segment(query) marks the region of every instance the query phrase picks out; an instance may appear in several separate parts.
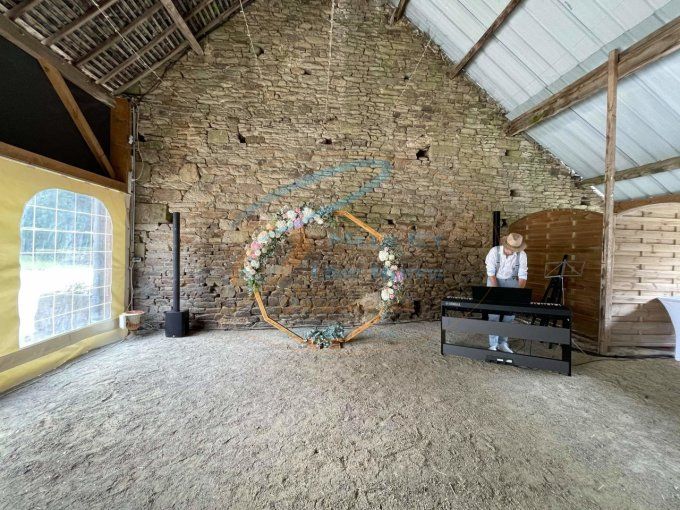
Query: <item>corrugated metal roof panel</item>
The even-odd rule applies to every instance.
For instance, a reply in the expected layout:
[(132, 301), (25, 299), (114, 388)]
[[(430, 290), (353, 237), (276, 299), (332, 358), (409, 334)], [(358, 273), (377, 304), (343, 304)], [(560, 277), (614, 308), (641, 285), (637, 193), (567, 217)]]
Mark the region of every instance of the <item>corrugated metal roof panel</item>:
[[(680, 0), (525, 0), (467, 68), (466, 73), (502, 105), (512, 119), (607, 60), (607, 52), (614, 47), (624, 49), (680, 15)], [(680, 54), (676, 53), (621, 81), (619, 88), (617, 143), (617, 169), (624, 169), (680, 155), (680, 93)], [(529, 130), (528, 134), (585, 178), (603, 175), (606, 95), (602, 92)], [(507, 4), (507, 0), (410, 0), (405, 14), (418, 28), (432, 35), (433, 39), (453, 61), (458, 61), (482, 34)], [(629, 199), (670, 192), (659, 174), (646, 180), (634, 180), (617, 183), (617, 194)]]

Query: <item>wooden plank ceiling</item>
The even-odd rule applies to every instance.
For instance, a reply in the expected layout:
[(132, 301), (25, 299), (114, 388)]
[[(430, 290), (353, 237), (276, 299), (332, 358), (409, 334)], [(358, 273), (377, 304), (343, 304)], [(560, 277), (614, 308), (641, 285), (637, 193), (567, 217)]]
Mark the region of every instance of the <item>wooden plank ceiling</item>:
[[(123, 92), (143, 78), (192, 48), (197, 52), (201, 49), (196, 42), (240, 10), (239, 0), (0, 0), (0, 13), (26, 33), (35, 38), (85, 79), (115, 95)], [(244, 7), (251, 0), (243, 0)]]

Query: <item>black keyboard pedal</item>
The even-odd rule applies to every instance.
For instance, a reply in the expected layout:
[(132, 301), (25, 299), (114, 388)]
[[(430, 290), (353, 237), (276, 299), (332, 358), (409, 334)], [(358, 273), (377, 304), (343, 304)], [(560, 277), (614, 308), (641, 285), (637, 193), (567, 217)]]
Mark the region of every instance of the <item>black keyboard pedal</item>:
[(504, 357), (501, 355), (496, 355), (488, 354), (486, 357), (486, 361), (492, 363), (506, 365), (514, 365), (514, 361), (510, 358)]

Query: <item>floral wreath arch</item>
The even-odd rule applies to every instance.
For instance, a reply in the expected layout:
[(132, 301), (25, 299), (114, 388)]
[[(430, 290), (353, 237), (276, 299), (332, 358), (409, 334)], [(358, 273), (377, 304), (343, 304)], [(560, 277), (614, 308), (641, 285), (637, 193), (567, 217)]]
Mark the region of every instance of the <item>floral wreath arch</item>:
[[(404, 273), (399, 260), (396, 243), (392, 237), (384, 236), (374, 229), (345, 210), (336, 210), (331, 207), (323, 207), (316, 210), (306, 206), (281, 211), (276, 219), (268, 223), (262, 231), (253, 234), (252, 241), (246, 248), (246, 258), (241, 272), (247, 286), (254, 297), (264, 321), (285, 333), (298, 343), (317, 348), (339, 347), (350, 341), (385, 317), (401, 299), (403, 292)], [(265, 278), (266, 263), (277, 247), (283, 244), (292, 232), (303, 229), (306, 225), (315, 223), (322, 226), (332, 216), (345, 218), (363, 229), (378, 241), (381, 247), (378, 256), (384, 283), (380, 293), (381, 301), (381, 308), (378, 314), (345, 335), (342, 326), (334, 325), (323, 330), (315, 329), (305, 339), (270, 317), (267, 312), (260, 291)]]

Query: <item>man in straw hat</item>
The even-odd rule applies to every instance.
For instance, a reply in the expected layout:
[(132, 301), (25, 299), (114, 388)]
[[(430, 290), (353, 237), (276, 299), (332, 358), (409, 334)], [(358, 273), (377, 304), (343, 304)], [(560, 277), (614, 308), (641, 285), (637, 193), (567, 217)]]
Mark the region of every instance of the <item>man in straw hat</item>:
[[(524, 288), (526, 284), (528, 275), (527, 256), (524, 251), (526, 247), (521, 234), (511, 233), (501, 239), (501, 245), (493, 247), (488, 253), (485, 260), (487, 272), (487, 285), (491, 287), (501, 287)], [(495, 335), (489, 335), (489, 349), (493, 351), (498, 350), (509, 353), (513, 352), (508, 344), (508, 338)], [(500, 315), (489, 314), (488, 321), (500, 321)], [(502, 322), (511, 322), (515, 319), (514, 315), (505, 315)]]

